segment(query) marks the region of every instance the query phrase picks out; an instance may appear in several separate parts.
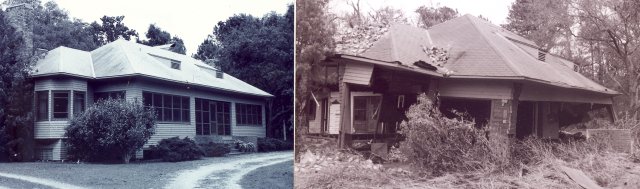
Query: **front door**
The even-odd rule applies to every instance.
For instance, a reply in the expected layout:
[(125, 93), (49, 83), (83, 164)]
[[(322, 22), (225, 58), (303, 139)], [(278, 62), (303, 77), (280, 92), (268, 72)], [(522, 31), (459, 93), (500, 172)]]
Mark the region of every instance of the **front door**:
[(380, 111), (381, 96), (353, 96), (353, 126), (355, 133), (372, 133), (376, 132)]

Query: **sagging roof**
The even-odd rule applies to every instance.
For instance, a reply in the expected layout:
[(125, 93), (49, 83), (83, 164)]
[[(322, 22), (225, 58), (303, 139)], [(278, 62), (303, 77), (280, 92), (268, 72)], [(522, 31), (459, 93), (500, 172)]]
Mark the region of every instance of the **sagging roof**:
[(506, 79), (527, 80), (567, 88), (574, 88), (612, 95), (620, 93), (602, 86), (573, 70), (574, 63), (545, 52), (546, 60), (542, 61), (538, 60), (538, 47), (533, 42), (479, 18), (468, 14), (431, 27), (428, 31), (420, 28), (400, 24), (392, 25), (386, 34), (373, 44), (371, 48), (356, 56), (368, 59), (373, 59), (388, 62), (398, 62), (408, 67), (412, 67), (415, 61), (431, 62), (424, 49), (433, 46), (446, 49), (449, 54), (449, 59), (445, 65), (432, 65), (437, 68), (439, 73), (446, 73), (445, 75), (452, 78)]
[[(92, 79), (101, 79), (134, 76), (140, 76), (215, 89), (257, 96), (271, 97), (272, 95), (247, 83), (225, 73), (222, 78), (216, 78), (216, 69), (198, 60), (185, 55), (124, 40), (116, 40), (90, 52), (82, 51), (64, 47), (59, 47), (50, 51), (44, 58), (37, 62), (32, 77), (38, 77), (54, 75), (68, 75)], [(181, 69), (174, 69), (170, 67), (171, 62), (179, 62)]]

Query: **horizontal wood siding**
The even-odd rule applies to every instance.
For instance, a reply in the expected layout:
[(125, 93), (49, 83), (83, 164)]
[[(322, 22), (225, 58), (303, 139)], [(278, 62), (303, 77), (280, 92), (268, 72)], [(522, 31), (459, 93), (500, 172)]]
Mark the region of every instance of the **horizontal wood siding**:
[(328, 109), (329, 115), (327, 116), (328, 122), (328, 126), (329, 134), (339, 134), (340, 124), (340, 103), (332, 104), (332, 102), (339, 102), (340, 100), (340, 94), (337, 92), (332, 92), (330, 93), (329, 106), (328, 104), (329, 111)]
[(65, 132), (65, 128), (69, 125), (68, 121), (43, 121), (41, 122), (36, 122), (34, 128), (34, 138), (37, 139), (47, 139), (62, 138)]
[[(264, 137), (266, 134), (265, 122), (266, 122), (264, 101), (252, 99), (247, 99), (241, 98), (228, 94), (224, 94), (190, 88), (186, 86), (168, 84), (164, 83), (152, 82), (144, 80), (136, 80), (127, 92), (127, 98), (137, 98), (142, 99), (142, 92), (144, 91), (160, 93), (173, 95), (186, 96), (190, 97), (190, 121), (188, 124), (170, 123), (159, 123), (156, 129), (156, 133), (145, 146), (154, 145), (159, 141), (165, 138), (176, 137), (174, 136), (196, 138), (195, 123), (195, 98), (231, 102), (230, 112), (231, 110), (231, 132), (233, 136), (257, 136)], [(235, 116), (235, 103), (256, 104), (262, 106), (263, 119), (263, 123), (260, 127), (254, 126), (237, 126)]]
[(441, 81), (439, 89), (440, 96), (447, 97), (471, 98), (482, 99), (512, 99), (512, 82), (507, 81), (493, 80), (477, 80), (455, 79), (445, 79)]
[(87, 91), (87, 82), (86, 80), (78, 79), (69, 78), (65, 79), (39, 79), (35, 81), (34, 88), (35, 91), (52, 90), (70, 90), (83, 91)]
[(551, 86), (546, 86), (541, 84), (531, 83), (526, 83), (523, 85), (522, 92), (519, 99), (522, 101), (544, 101), (567, 102), (587, 103), (608, 104), (612, 104), (612, 99), (608, 96), (592, 92), (588, 92), (583, 90), (571, 89), (557, 87)]
[(370, 64), (351, 63), (347, 64), (346, 64), (343, 82), (362, 85), (368, 85), (370, 84), (372, 73), (373, 75), (373, 70), (374, 66)]

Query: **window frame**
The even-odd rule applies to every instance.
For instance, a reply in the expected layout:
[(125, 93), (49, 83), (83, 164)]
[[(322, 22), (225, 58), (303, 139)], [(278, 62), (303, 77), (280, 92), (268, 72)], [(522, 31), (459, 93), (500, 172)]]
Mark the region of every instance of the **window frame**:
[[(51, 93), (52, 104), (51, 111), (51, 120), (66, 120), (70, 119), (71, 110), (70, 109), (72, 101), (71, 96), (71, 91), (69, 90), (52, 90)], [(61, 99), (65, 97), (56, 97), (56, 94), (65, 94), (66, 92), (66, 111), (64, 112), (56, 112), (56, 99)], [(56, 113), (61, 114), (63, 113), (66, 114), (65, 117), (56, 117)]]
[(236, 125), (239, 126), (263, 127), (263, 122), (262, 105), (245, 103), (235, 103)]
[[(168, 123), (189, 124), (189, 126), (191, 122), (190, 105), (190, 97), (188, 96), (174, 95), (170, 94), (147, 91), (143, 91), (142, 94), (143, 100), (143, 104), (145, 108), (149, 108), (153, 107), (155, 109), (157, 117), (157, 121), (160, 123)], [(151, 100), (150, 100), (145, 97), (151, 97)], [(187, 101), (186, 105), (182, 103)], [(174, 101), (178, 101), (177, 105)]]
[[(71, 103), (73, 108), (72, 108), (71, 112), (73, 115), (74, 116), (78, 114), (81, 114), (86, 110), (87, 106), (87, 100), (86, 91), (74, 91), (76, 90), (72, 91), (73, 95), (73, 97)], [(82, 101), (81, 105), (82, 105), (80, 110), (78, 111), (80, 112), (76, 112), (76, 100), (78, 100), (78, 94), (82, 94), (82, 98), (80, 100)]]
[[(50, 92), (49, 90), (45, 90), (43, 91), (36, 91), (35, 94), (35, 108), (36, 114), (35, 112), (36, 121), (49, 121), (49, 109), (50, 103), (49, 105)], [(44, 104), (44, 115), (40, 115), (40, 104)], [(41, 100), (44, 100), (44, 103), (42, 103)], [(41, 96), (45, 96), (42, 99)]]

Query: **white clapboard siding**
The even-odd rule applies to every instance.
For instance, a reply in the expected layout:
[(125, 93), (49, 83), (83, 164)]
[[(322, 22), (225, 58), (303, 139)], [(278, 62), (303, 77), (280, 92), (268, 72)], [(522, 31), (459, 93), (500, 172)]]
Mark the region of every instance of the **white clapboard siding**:
[(37, 139), (51, 139), (62, 138), (65, 132), (65, 128), (69, 125), (68, 121), (42, 121), (40, 122), (36, 122), (34, 128), (34, 138)]
[(512, 99), (512, 82), (507, 81), (493, 80), (476, 80), (454, 79), (450, 79), (448, 80), (441, 80), (439, 87), (440, 96), (445, 97), (473, 98), (480, 99)]
[(330, 93), (329, 104), (329, 111), (328, 109), (329, 114), (327, 117), (329, 134), (339, 134), (340, 124), (340, 116), (341, 118), (340, 109), (341, 105), (339, 104), (332, 104), (332, 102), (339, 102), (340, 94), (341, 93), (335, 91)]
[(83, 91), (87, 91), (87, 81), (82, 79), (78, 79), (69, 78), (65, 79), (40, 79), (35, 81), (34, 88), (35, 91), (52, 90), (68, 90)]
[(357, 84), (362, 85), (369, 85), (371, 80), (372, 75), (374, 66), (370, 64), (350, 63), (346, 65), (343, 81), (347, 83)]

